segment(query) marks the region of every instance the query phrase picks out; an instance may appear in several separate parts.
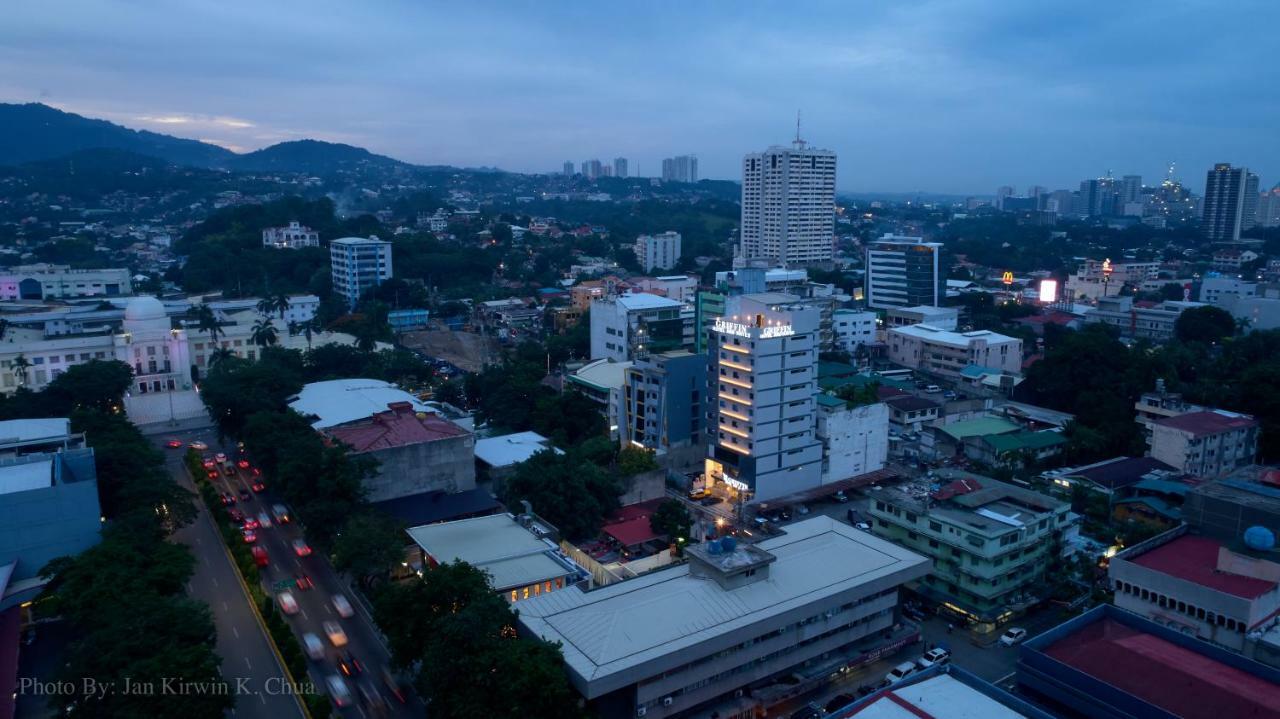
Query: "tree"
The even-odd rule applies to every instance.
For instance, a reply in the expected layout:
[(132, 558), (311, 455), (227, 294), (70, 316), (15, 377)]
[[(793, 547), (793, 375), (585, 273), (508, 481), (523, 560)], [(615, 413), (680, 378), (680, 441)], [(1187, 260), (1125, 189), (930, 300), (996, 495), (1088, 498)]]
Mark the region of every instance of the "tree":
[(1199, 342), (1209, 345), (1218, 344), (1222, 339), (1234, 336), (1236, 332), (1236, 323), (1231, 314), (1220, 308), (1213, 306), (1204, 306), (1187, 309), (1179, 315), (1175, 323), (1175, 335), (1179, 341), (1184, 343)]
[(654, 533), (667, 537), (673, 544), (677, 543), (682, 539), (688, 540), (692, 526), (692, 519), (684, 504), (678, 500), (669, 497), (663, 501), (649, 518), (650, 526)]
[(207, 304), (200, 304), (192, 307), (190, 313), (197, 323), (197, 328), (199, 332), (207, 332), (209, 336), (209, 341), (211, 345), (216, 345), (219, 335), (225, 335), (217, 318), (215, 311)]
[(271, 346), (276, 344), (278, 339), (278, 333), (272, 321), (264, 318), (255, 322), (252, 328), (250, 338), (254, 344), (263, 347)]
[(457, 561), (428, 568), (420, 578), (384, 587), (374, 598), (374, 620), (387, 632), (388, 646), (393, 662), (400, 667), (410, 667), (423, 656), (423, 649), (439, 635), (441, 626), (452, 618), (474, 607), (478, 614), (493, 616), (493, 630), (499, 630), (505, 619), (502, 610), (506, 609), (505, 600), (496, 596), (490, 585), (488, 574), (469, 564)]
[(334, 566), (359, 578), (366, 588), (377, 580), (387, 578), (392, 570), (403, 561), (405, 540), (402, 525), (392, 518), (371, 509), (352, 516), (334, 542), (333, 552)]
[(573, 541), (591, 539), (598, 532), (604, 518), (618, 507), (618, 498), (622, 489), (617, 480), (601, 468), (571, 456), (543, 450), (519, 465), (505, 483), (503, 501), (509, 506), (519, 506), (522, 500), (528, 501), (536, 512), (557, 527), (563, 535)]
[(257, 303), (256, 307), (259, 313), (267, 317), (277, 313), (282, 322), (290, 306), (290, 296), (286, 293), (278, 293), (265, 296)]
[(211, 369), (218, 364), (228, 359), (237, 357), (233, 350), (227, 348), (218, 348), (211, 353), (208, 359), (208, 364)]
[(32, 366), (30, 361), (26, 359), (24, 354), (19, 354), (13, 361), (14, 372), (17, 383), (20, 387), (25, 387), (28, 381), (27, 370)]
[(41, 394), (50, 405), (49, 410), (52, 415), (68, 415), (76, 408), (88, 408), (104, 412), (118, 411), (125, 393), (132, 384), (133, 370), (126, 364), (116, 360), (95, 360), (73, 365), (53, 380)]
[(617, 469), (620, 476), (629, 477), (640, 473), (658, 469), (659, 465), (656, 460), (654, 451), (632, 446), (626, 446), (619, 450), (617, 456)]

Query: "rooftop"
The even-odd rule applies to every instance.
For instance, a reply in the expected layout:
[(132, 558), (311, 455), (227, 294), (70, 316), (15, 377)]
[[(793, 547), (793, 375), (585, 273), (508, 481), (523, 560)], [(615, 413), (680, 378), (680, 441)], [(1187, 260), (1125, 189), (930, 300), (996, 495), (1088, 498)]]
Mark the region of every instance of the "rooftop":
[(53, 460), (45, 460), (0, 466), (0, 494), (9, 494), (23, 492), (53, 486)]
[(326, 433), (331, 437), (348, 445), (356, 452), (366, 452), (441, 440), (467, 435), (468, 432), (436, 414), (417, 411), (410, 402), (396, 402), (388, 405), (388, 410), (377, 413), (365, 420), (330, 428)]
[(477, 487), (463, 492), (451, 493), (438, 490), (420, 493), (372, 503), (372, 507), (400, 521), (407, 526), (414, 526), (492, 513), (501, 506), (485, 489)]
[(1038, 450), (1065, 444), (1067, 440), (1062, 433), (1054, 431), (1043, 431), (1039, 432), (1022, 431), (1014, 433), (990, 436), (986, 437), (986, 441), (996, 453), (1014, 452), (1024, 450)]
[(1154, 425), (1176, 428), (1197, 437), (1225, 432), (1257, 426), (1257, 421), (1250, 416), (1219, 410), (1205, 410), (1155, 420)]
[(52, 441), (66, 439), (70, 433), (70, 420), (66, 418), (40, 418), (38, 419), (23, 419), (9, 420), (0, 422), (0, 447), (13, 444), (23, 444), (45, 440)]
[(683, 307), (680, 302), (654, 294), (643, 292), (631, 292), (616, 297), (618, 305), (629, 311), (676, 308)]
[(1027, 715), (947, 674), (938, 674), (917, 682), (906, 682), (873, 695), (847, 713), (837, 712), (834, 716), (844, 719), (855, 717), (859, 719), (1020, 719)]
[(986, 330), (978, 330), (967, 332), (955, 332), (934, 327), (927, 324), (917, 324), (891, 328), (888, 332), (902, 334), (922, 339), (931, 342), (951, 345), (966, 348), (975, 340), (984, 340), (989, 343), (1002, 343), (1019, 341), (1017, 339)]
[(902, 411), (918, 411), (939, 408), (941, 405), (935, 401), (913, 395), (902, 394), (885, 398), (883, 402), (893, 408)]
[(430, 407), (412, 395), (387, 382), (381, 380), (356, 378), (325, 381), (307, 384), (289, 406), (300, 414), (319, 418), (311, 425), (317, 429), (324, 429), (351, 422), (367, 419), (377, 412), (385, 411), (392, 403), (408, 402), (415, 411), (428, 412)]
[(1254, 599), (1275, 589), (1278, 582), (1223, 571), (1219, 569), (1219, 554), (1223, 547), (1222, 543), (1206, 537), (1183, 535), (1143, 553), (1122, 558), (1134, 564), (1178, 578), (1210, 589), (1246, 599)]
[(898, 313), (909, 313), (943, 318), (947, 318), (958, 315), (959, 311), (956, 307), (938, 307), (926, 305), (918, 305), (909, 307), (894, 307), (887, 310), (889, 314)]
[[(540, 537), (509, 514), (493, 515), (410, 528), (406, 530), (411, 539), (434, 561), (441, 564), (462, 561), (489, 572), (492, 586), (497, 590), (526, 585), (572, 574), (571, 570), (547, 554), (556, 552), (557, 545)], [(542, 528), (543, 534), (550, 534), (550, 528)], [(541, 525), (534, 524), (533, 531)]]
[(549, 439), (533, 431), (526, 431), (506, 435), (477, 439), (475, 446), (475, 457), (491, 467), (507, 467), (527, 460), (540, 451), (550, 449), (558, 454), (563, 452), (552, 446)]
[(1058, 638), (1043, 648), (1043, 654), (1102, 683), (1178, 717), (1214, 719), (1229, 717), (1280, 718), (1280, 686), (1264, 676), (1217, 659), (1209, 652), (1211, 646), (1194, 640), (1178, 643), (1142, 628), (1147, 622), (1116, 619), (1119, 609), (1109, 614), (1100, 606), (1102, 617)]
[(958, 441), (962, 441), (967, 438), (1012, 433), (1017, 432), (1020, 428), (1015, 424), (1006, 420), (994, 417), (981, 417), (979, 418), (950, 423), (938, 428), (943, 432)]
[(1097, 485), (1111, 489), (1115, 489), (1135, 484), (1154, 472), (1175, 472), (1173, 467), (1151, 457), (1120, 457), (1088, 465), (1066, 472), (1064, 476), (1084, 479)]
[(602, 359), (591, 362), (569, 375), (568, 380), (602, 390), (620, 389), (625, 383), (626, 371), (632, 366), (632, 362), (619, 362), (608, 359)]
[[(777, 557), (767, 578), (727, 591), (717, 583), (693, 577), (686, 563), (586, 592), (576, 588), (550, 593), (521, 603), (520, 622), (544, 639), (561, 642), (565, 661), (575, 675), (589, 683), (612, 677), (617, 687), (637, 678), (629, 672), (647, 662), (669, 656), (674, 665), (688, 660), (672, 653), (735, 633), (765, 619), (877, 580), (905, 581), (922, 576), (928, 569), (928, 559), (824, 516), (788, 525), (785, 534), (759, 543), (758, 547)], [(613, 689), (609, 681), (582, 689), (591, 699)]]

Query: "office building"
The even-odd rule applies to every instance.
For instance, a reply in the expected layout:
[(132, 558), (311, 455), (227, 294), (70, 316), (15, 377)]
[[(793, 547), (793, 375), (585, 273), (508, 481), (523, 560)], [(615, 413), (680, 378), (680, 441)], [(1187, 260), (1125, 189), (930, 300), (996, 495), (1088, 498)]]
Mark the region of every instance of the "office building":
[(84, 269), (71, 269), (69, 265), (42, 264), (23, 265), (0, 269), (0, 300), (66, 300), (80, 298), (129, 296), (132, 292), (130, 271), (126, 268)]
[(38, 574), (48, 562), (59, 557), (71, 557), (97, 544), (100, 538), (101, 522), (94, 450), (86, 446), (84, 434), (72, 434), (67, 418), (11, 420), (0, 422), (0, 572), (5, 578), (0, 610), (31, 601), (39, 595), (47, 581)]
[(1243, 280), (1237, 277), (1218, 276), (1212, 274), (1201, 279), (1199, 294), (1199, 301), (1227, 309), (1234, 304), (1234, 299), (1254, 297), (1258, 294), (1258, 283)]
[(696, 156), (690, 155), (682, 155), (667, 159), (662, 160), (662, 181), (667, 182), (697, 183), (698, 179), (698, 162)]
[(619, 178), (628, 178), (628, 162), (627, 158), (619, 157), (613, 160), (613, 176)]
[(320, 247), (319, 233), (295, 221), (291, 221), (287, 226), (266, 228), (262, 231), (263, 247), (281, 249), (297, 249), (305, 247)]
[(1117, 202), (1122, 206), (1129, 203), (1140, 203), (1142, 200), (1142, 177), (1139, 175), (1126, 175), (1121, 178), (1118, 189), (1118, 198)]
[(586, 160), (581, 163), (581, 174), (589, 180), (594, 180), (604, 175), (603, 166), (600, 160), (596, 159)]
[(656, 719), (679, 716), (758, 716), (764, 708), (751, 690), (816, 663), (830, 664), (833, 670), (889, 642), (881, 636), (893, 629), (900, 585), (923, 576), (929, 570), (925, 558), (822, 515), (787, 526), (785, 533), (748, 546), (728, 538), (687, 548), (688, 562), (586, 592), (576, 587), (519, 603), (521, 630), (560, 644), (571, 682), (594, 713), (606, 719)]
[(818, 394), (815, 399), (817, 408), (817, 420), (816, 435), (823, 446), (823, 483), (830, 483), (865, 474), (883, 468), (887, 462), (889, 441), (888, 437), (890, 410), (886, 404), (877, 403), (855, 406), (831, 394)]
[(694, 345), (693, 309), (680, 302), (654, 294), (629, 292), (618, 296), (593, 300), (590, 308), (591, 336), (591, 359), (612, 359), (619, 362), (632, 360), (646, 353), (658, 353), (680, 348), (689, 349)]
[(625, 373), (622, 401), (620, 439), (622, 443), (653, 450), (661, 456), (677, 449), (690, 448), (692, 452), (701, 452), (705, 438), (707, 403), (707, 362), (705, 357), (685, 350), (649, 354), (636, 361)]
[(887, 328), (900, 327), (921, 324), (927, 324), (932, 327), (943, 330), (954, 331), (958, 329), (959, 321), (959, 307), (940, 307), (925, 305), (912, 307), (891, 307), (885, 312), (884, 322)]
[(1200, 302), (1165, 301), (1154, 307), (1135, 306), (1133, 295), (1099, 297), (1095, 308), (1090, 309), (1083, 319), (1083, 323), (1101, 323), (1116, 328), (1121, 336), (1136, 339), (1149, 339), (1159, 342), (1171, 340), (1175, 335), (1176, 322), (1181, 313), (1191, 308), (1205, 306)]
[(573, 161), (564, 161), (562, 168), (562, 174), (566, 176), (571, 176), (575, 174), (574, 165)]
[(1188, 533), (1186, 525), (1171, 530), (1120, 552), (1109, 563), (1108, 574), (1116, 605), (1169, 628), (1253, 658), (1261, 636), (1276, 629), (1276, 650), (1280, 648), (1280, 564), (1263, 558), (1237, 553), (1217, 539)]
[(1212, 241), (1238, 242), (1242, 231), (1254, 227), (1258, 198), (1259, 177), (1244, 167), (1233, 168), (1229, 163), (1217, 163), (1207, 174), (1203, 205), (1202, 226), (1205, 237)]
[(1002, 186), (996, 189), (993, 205), (997, 210), (1004, 210), (1005, 200), (1013, 196), (1015, 192), (1014, 188), (1010, 186)]
[(1143, 283), (1159, 278), (1160, 262), (1113, 262), (1107, 259), (1101, 261), (1088, 259), (1076, 268), (1075, 272), (1068, 277), (1066, 288), (1068, 295), (1079, 301), (1119, 295), (1125, 286), (1140, 287)]
[(375, 235), (368, 238), (349, 237), (333, 240), (330, 244), (332, 283), (334, 292), (344, 299), (348, 309), (354, 309), (362, 298), (371, 290), (392, 277), (392, 246), (390, 242), (379, 240)]
[(943, 298), (945, 278), (940, 265), (941, 243), (925, 243), (921, 238), (887, 235), (867, 245), (865, 265), (866, 299), (868, 307), (880, 309), (925, 305), (938, 306)]
[(1252, 464), (1256, 455), (1259, 430), (1259, 422), (1250, 416), (1222, 410), (1206, 410), (1186, 413), (1156, 420), (1151, 424), (1151, 456), (1185, 473), (1201, 477), (1218, 477)]
[(789, 147), (774, 146), (763, 152), (744, 156), (740, 232), (740, 258), (747, 261), (764, 260), (786, 267), (830, 262), (834, 255), (834, 232), (836, 155), (833, 151), (808, 147), (804, 141), (798, 139)]
[(1136, 717), (1200, 719), (1224, 719), (1228, 717), (1251, 717), (1275, 719), (1280, 716), (1280, 671), (1114, 606), (1105, 603), (1025, 641), (1019, 649), (1016, 671), (1019, 695), (1057, 708), (1056, 715), (1105, 719), (1132, 719)]
[(960, 333), (938, 329), (927, 325), (914, 325), (888, 329), (887, 333), (888, 357), (894, 363), (913, 369), (917, 369), (951, 379), (958, 379), (967, 367), (976, 366), (999, 374), (1020, 375), (1022, 360), (1022, 340), (983, 330)]
[(1078, 214), (1091, 217), (1111, 216), (1115, 214), (1119, 201), (1119, 195), (1115, 179), (1109, 176), (1101, 178), (1082, 181), (1080, 185)]
[(1260, 194), (1258, 198), (1255, 220), (1257, 226), (1266, 227), (1280, 227), (1280, 182), (1268, 191)]
[(840, 309), (833, 312), (832, 321), (832, 345), (835, 350), (846, 352), (852, 356), (865, 352), (867, 347), (877, 343), (877, 315), (873, 312)]
[(816, 436), (814, 401), (816, 389), (818, 311), (811, 308), (780, 309), (770, 303), (771, 295), (745, 295), (729, 298), (725, 317), (714, 322), (708, 341), (710, 391), (716, 396), (709, 417), (711, 434), (705, 472), (709, 480), (722, 479), (733, 489), (763, 500), (818, 486), (821, 482), (822, 447)]
[(1071, 523), (1070, 502), (964, 471), (938, 470), (940, 489), (930, 490), (929, 480), (917, 480), (915, 484), (874, 490), (869, 510), (874, 534), (934, 559), (931, 575), (909, 586), (924, 598), (947, 609), (950, 614), (977, 625), (978, 630), (989, 631), (1046, 598), (1051, 583), (1047, 574), (1055, 550)]
[(645, 272), (650, 272), (656, 269), (669, 270), (675, 267), (681, 256), (681, 234), (672, 230), (658, 234), (647, 234), (638, 236), (634, 245), (634, 252), (640, 265)]

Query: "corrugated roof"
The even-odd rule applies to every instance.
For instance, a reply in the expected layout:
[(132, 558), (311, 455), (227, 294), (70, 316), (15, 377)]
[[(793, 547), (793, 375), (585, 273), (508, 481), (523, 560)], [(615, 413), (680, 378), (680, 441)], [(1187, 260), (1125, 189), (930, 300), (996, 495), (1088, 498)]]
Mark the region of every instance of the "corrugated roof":
[(350, 446), (354, 452), (368, 452), (459, 437), (469, 433), (436, 414), (417, 412), (409, 402), (392, 403), (386, 411), (376, 413), (366, 420), (329, 428), (325, 433), (329, 436)]
[(970, 420), (965, 420), (944, 425), (940, 429), (945, 433), (955, 439), (961, 441), (969, 437), (977, 437), (989, 435), (996, 435), (1017, 432), (1020, 428), (1015, 424), (1003, 419), (992, 417), (982, 417)]
[(1194, 436), (1202, 436), (1246, 428), (1257, 425), (1257, 421), (1248, 416), (1214, 410), (1198, 411), (1156, 420), (1154, 424), (1178, 429), (1190, 433)]
[(1000, 453), (1013, 451), (1045, 449), (1051, 447), (1066, 444), (1067, 440), (1061, 433), (1053, 431), (1034, 432), (1025, 431), (1008, 434), (985, 436), (985, 441), (990, 444), (995, 452)]
[(475, 444), (475, 458), (493, 467), (505, 467), (527, 460), (540, 451), (550, 449), (558, 454), (563, 452), (552, 446), (549, 439), (533, 431), (527, 431), (500, 436), (478, 439)]
[(350, 422), (363, 420), (397, 402), (408, 402), (418, 411), (430, 411), (430, 407), (412, 395), (386, 381), (363, 378), (355, 378), (316, 382), (305, 385), (300, 393), (289, 405), (291, 409), (305, 416), (314, 416), (318, 418), (312, 426), (317, 429), (323, 429)]
[(1224, 545), (1210, 538), (1190, 535), (1184, 535), (1137, 556), (1127, 558), (1130, 562), (1213, 590), (1248, 599), (1254, 599), (1276, 588), (1278, 582), (1219, 571), (1218, 566), (1219, 551)]
[(858, 719), (927, 719), (934, 718), (957, 719), (1021, 719), (1024, 715), (1006, 706), (995, 699), (945, 674), (940, 675), (904, 686), (895, 687), (884, 691), (851, 713), (838, 715), (843, 719), (854, 717)]

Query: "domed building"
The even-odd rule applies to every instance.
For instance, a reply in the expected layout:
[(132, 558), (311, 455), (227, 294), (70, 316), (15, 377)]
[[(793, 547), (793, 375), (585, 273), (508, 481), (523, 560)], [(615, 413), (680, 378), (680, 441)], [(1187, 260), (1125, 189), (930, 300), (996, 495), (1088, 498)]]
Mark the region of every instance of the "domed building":
[(113, 337), (114, 354), (117, 359), (133, 367), (135, 376), (132, 391), (141, 394), (168, 391), (186, 391), (192, 389), (191, 367), (186, 330), (174, 327), (162, 302), (153, 296), (138, 296), (130, 300), (126, 306), (121, 331)]

